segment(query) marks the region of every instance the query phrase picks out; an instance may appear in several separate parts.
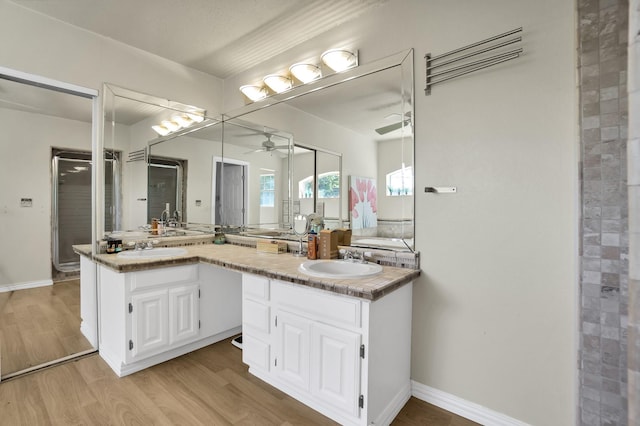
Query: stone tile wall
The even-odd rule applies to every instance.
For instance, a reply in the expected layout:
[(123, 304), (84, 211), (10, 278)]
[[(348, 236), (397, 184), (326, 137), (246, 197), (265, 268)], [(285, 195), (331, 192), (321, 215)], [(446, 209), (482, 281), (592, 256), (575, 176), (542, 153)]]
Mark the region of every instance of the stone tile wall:
[(627, 338), (628, 262), (629, 244), (626, 169), (627, 109), (627, 37), (629, 9), (628, 0), (578, 0), (580, 122), (582, 223), (581, 227), (580, 340), (579, 366), (580, 370), (579, 423), (585, 425), (627, 425)]
[(628, 373), (629, 382), (628, 391), (629, 424), (636, 425), (640, 424), (640, 0), (631, 0), (629, 11), (629, 50), (628, 67), (629, 71), (628, 86), (629, 108), (628, 163), (629, 226), (629, 243), (630, 247), (629, 266), (629, 310)]

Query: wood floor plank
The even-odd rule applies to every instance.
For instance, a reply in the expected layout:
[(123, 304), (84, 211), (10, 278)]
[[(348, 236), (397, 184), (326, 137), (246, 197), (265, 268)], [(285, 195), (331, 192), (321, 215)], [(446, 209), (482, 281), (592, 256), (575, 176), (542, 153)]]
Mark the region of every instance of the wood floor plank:
[(242, 419), (246, 414), (248, 407), (247, 402), (237, 398), (229, 387), (227, 382), (201, 364), (194, 362), (191, 358), (186, 358), (179, 369), (174, 369), (174, 377), (177, 378), (182, 385), (191, 389), (197, 397), (211, 409), (220, 414), (229, 423), (234, 424)]
[[(82, 424), (91, 425), (177, 425), (280, 425), (335, 425), (336, 423), (251, 375), (241, 360), (241, 352), (226, 340), (123, 378), (118, 378), (97, 354), (7, 381), (0, 382), (0, 424), (13, 426)], [(425, 402), (412, 397), (391, 424), (402, 426), (426, 425), (431, 426), (471, 426), (476, 424)]]
[(33, 376), (36, 380), (42, 399), (50, 418), (54, 424), (77, 425), (88, 424), (89, 419), (85, 417), (85, 412), (79, 408), (97, 403), (95, 398), (90, 392), (86, 392), (86, 385), (72, 364), (65, 364), (56, 368), (46, 369), (39, 373)]
[(2, 338), (0, 345), (0, 375), (5, 377), (9, 374), (74, 354), (90, 350), (92, 346), (80, 331), (80, 291), (79, 280), (73, 280), (48, 286), (2, 293), (2, 304), (0, 304), (0, 334)]
[(261, 408), (272, 413), (276, 416), (283, 411), (283, 407), (286, 407), (287, 418), (282, 420), (282, 422), (291, 421), (295, 424), (335, 425), (336, 423), (322, 415), (312, 410), (308, 410), (300, 409), (305, 406), (297, 401), (285, 396), (283, 393), (281, 397), (273, 392), (273, 388), (270, 386), (265, 390), (256, 382), (265, 383), (249, 373), (245, 370), (243, 374), (239, 374), (234, 370), (230, 369), (226, 369), (219, 372), (218, 374), (225, 378), (243, 394), (243, 397), (248, 398)]
[(88, 388), (89, 390), (97, 400), (101, 401), (104, 406), (111, 424), (136, 424), (145, 425), (149, 424), (160, 425), (170, 425), (171, 423), (157, 408), (153, 402), (145, 395), (140, 392), (131, 379), (126, 377), (116, 380), (113, 378), (107, 378), (96, 381), (93, 385)]
[(52, 424), (51, 418), (47, 410), (41, 395), (38, 389), (37, 378), (30, 376), (26, 376), (18, 380), (7, 381), (0, 382), (0, 403), (2, 407), (2, 419), (12, 419), (12, 421), (18, 420), (14, 423), (5, 423), (11, 425), (48, 425)]
[(478, 424), (470, 420), (463, 418), (419, 399), (412, 397), (391, 424), (397, 426), (427, 425), (450, 426), (478, 426)]
[[(164, 405), (160, 405), (167, 417), (171, 419), (182, 416), (185, 411), (189, 413), (191, 417), (195, 418), (197, 424), (232, 425), (224, 417), (213, 410), (196, 395), (193, 390), (184, 386), (181, 381), (172, 375), (170, 369), (166, 369), (152, 368), (142, 372), (135, 374), (133, 378), (141, 391), (150, 393), (152, 398), (156, 401), (166, 397), (167, 389), (171, 389), (170, 396), (175, 402), (174, 406)], [(147, 376), (149, 380), (140, 380), (140, 378)]]

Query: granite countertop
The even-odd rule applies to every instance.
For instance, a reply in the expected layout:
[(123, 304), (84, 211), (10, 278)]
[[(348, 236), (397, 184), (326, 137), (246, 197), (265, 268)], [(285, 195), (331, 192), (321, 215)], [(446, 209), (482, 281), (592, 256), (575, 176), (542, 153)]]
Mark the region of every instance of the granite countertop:
[(188, 251), (186, 255), (148, 259), (126, 259), (113, 254), (104, 254), (92, 255), (90, 245), (77, 245), (72, 247), (77, 254), (90, 258), (97, 263), (119, 272), (133, 272), (178, 265), (206, 263), (242, 272), (265, 276), (270, 278), (370, 300), (375, 300), (408, 283), (420, 275), (420, 270), (387, 266), (383, 266), (383, 271), (378, 275), (356, 279), (336, 279), (313, 277), (299, 272), (298, 268), (307, 258), (294, 256), (290, 253), (276, 254), (259, 252), (254, 248), (228, 244), (203, 244), (181, 247)]

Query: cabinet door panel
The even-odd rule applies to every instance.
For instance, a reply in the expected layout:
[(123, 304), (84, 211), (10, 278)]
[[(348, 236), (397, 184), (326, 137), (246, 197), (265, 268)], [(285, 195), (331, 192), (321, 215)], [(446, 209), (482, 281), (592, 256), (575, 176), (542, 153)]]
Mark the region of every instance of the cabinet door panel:
[(169, 289), (169, 342), (171, 345), (191, 340), (198, 336), (199, 332), (199, 305), (198, 290), (199, 286), (196, 284), (193, 284)]
[(167, 317), (168, 309), (167, 290), (159, 290), (157, 291), (151, 291), (132, 296), (131, 301), (133, 306), (132, 317), (132, 339), (133, 343), (132, 354), (135, 357), (156, 352), (165, 348), (169, 341), (168, 334), (168, 326)]
[(361, 335), (349, 331), (318, 323), (314, 323), (311, 330), (311, 390), (314, 396), (347, 413), (355, 416), (359, 415), (358, 399), (360, 392), (360, 362), (359, 351)]
[(311, 321), (298, 316), (281, 311), (277, 311), (277, 316), (278, 349), (276, 370), (279, 377), (291, 384), (308, 391), (309, 387), (309, 342)]

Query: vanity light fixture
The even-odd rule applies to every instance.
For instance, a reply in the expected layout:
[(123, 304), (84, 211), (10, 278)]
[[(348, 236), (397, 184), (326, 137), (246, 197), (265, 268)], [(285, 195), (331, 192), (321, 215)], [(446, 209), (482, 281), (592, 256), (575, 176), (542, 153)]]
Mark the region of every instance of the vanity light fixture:
[(185, 115), (191, 119), (194, 123), (199, 123), (203, 122), (205, 118), (204, 115), (204, 111), (201, 113), (185, 113)]
[[(263, 78), (264, 85), (243, 85), (239, 89), (250, 101), (255, 102), (270, 96), (267, 86), (274, 93), (279, 94), (291, 89), (295, 86), (294, 80), (289, 75), (277, 74), (270, 74)], [(330, 69), (336, 73), (338, 73), (358, 66), (358, 51), (353, 52), (343, 49), (331, 49), (324, 52), (321, 56), (321, 61)], [(290, 74), (299, 82), (306, 84), (322, 78), (323, 74), (320, 66), (313, 63), (306, 62), (294, 63), (289, 68)]]
[(287, 76), (276, 74), (272, 74), (264, 77), (263, 82), (272, 90), (276, 93), (281, 93), (287, 91), (293, 87), (293, 83), (292, 79)]
[(175, 114), (168, 120), (164, 120), (158, 125), (151, 126), (154, 131), (161, 136), (165, 136), (180, 129), (189, 127), (197, 123), (204, 121), (204, 110), (198, 111), (179, 113)]
[(354, 67), (358, 65), (358, 59), (357, 54), (343, 49), (330, 49), (322, 54), (321, 57), (323, 63), (336, 72), (341, 72)]
[(293, 76), (304, 84), (311, 82), (318, 79), (322, 77), (321, 69), (317, 66), (312, 64), (306, 63), (297, 63), (292, 65), (289, 69)]
[(180, 127), (184, 128), (189, 126), (193, 124), (194, 122), (188, 115), (184, 114), (176, 114), (171, 117), (171, 121), (177, 123)]
[(256, 85), (244, 85), (240, 87), (240, 91), (248, 98), (252, 101), (255, 102), (264, 98), (267, 96), (267, 91), (265, 87)]
[(170, 130), (167, 128), (161, 125), (154, 125), (153, 124), (152, 129), (161, 136), (165, 136), (170, 133)]
[(162, 122), (161, 120), (161, 125), (166, 128), (171, 132), (173, 132), (177, 130), (181, 127), (177, 122), (170, 120), (163, 120)]

